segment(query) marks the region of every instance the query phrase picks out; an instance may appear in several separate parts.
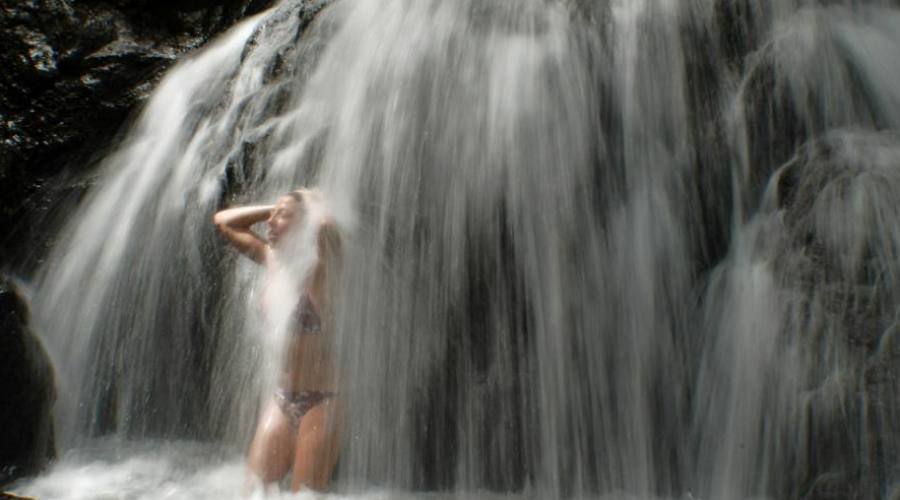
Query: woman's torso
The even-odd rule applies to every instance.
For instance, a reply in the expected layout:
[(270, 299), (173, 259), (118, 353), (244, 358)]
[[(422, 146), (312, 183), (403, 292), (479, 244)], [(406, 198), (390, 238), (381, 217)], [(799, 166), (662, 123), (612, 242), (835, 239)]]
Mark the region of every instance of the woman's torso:
[(286, 335), (285, 348), (279, 380), (279, 385), (282, 389), (292, 392), (316, 390), (321, 391), (334, 391), (334, 383), (330, 328), (328, 322), (323, 319), (320, 294), (312, 287), (308, 286), (301, 289), (299, 301), (290, 297), (297, 297), (297, 293), (284, 285), (283, 275), (279, 275), (276, 270), (269, 268), (266, 287), (263, 296), (263, 309), (271, 324), (269, 328), (278, 328), (278, 313), (289, 314), (282, 324), (286, 324)]
[(333, 391), (334, 387), (330, 331), (322, 320), (317, 308), (308, 293), (301, 298), (291, 322), (290, 331), (285, 354), (281, 386), (285, 389), (293, 392), (309, 390)]

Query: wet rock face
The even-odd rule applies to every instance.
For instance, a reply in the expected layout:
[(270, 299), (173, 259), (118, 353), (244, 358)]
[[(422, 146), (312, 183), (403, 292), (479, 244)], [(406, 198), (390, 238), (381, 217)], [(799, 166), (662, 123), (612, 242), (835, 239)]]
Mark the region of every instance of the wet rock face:
[(787, 288), (796, 291), (793, 324), (805, 326), (803, 344), (810, 357), (807, 400), (803, 408), (807, 446), (798, 460), (807, 467), (804, 476), (796, 486), (808, 499), (877, 498), (883, 485), (897, 484), (895, 465), (900, 461), (900, 434), (895, 423), (900, 421), (900, 407), (896, 396), (900, 391), (900, 344), (896, 341), (900, 297), (892, 284), (900, 269), (900, 236), (895, 225), (900, 216), (900, 136), (892, 132), (874, 132), (851, 129), (837, 130), (820, 139), (808, 142), (776, 175), (775, 198), (786, 232), (782, 247), (775, 262)]
[(55, 398), (55, 388), (50, 360), (40, 342), (29, 327), (29, 312), (25, 301), (12, 282), (0, 274), (0, 487), (17, 478), (37, 472), (55, 456), (55, 450), (51, 417), (52, 404)]
[(263, 10), (272, 0), (186, 0), (182, 1), (116, 0), (0, 0), (0, 129), (0, 228), (4, 229), (0, 241), (0, 267), (17, 263), (24, 252), (19, 241), (35, 239), (31, 229), (70, 189), (48, 181), (64, 171), (84, 171), (124, 123), (128, 116), (150, 92), (161, 73), (181, 55), (233, 24), (238, 18)]

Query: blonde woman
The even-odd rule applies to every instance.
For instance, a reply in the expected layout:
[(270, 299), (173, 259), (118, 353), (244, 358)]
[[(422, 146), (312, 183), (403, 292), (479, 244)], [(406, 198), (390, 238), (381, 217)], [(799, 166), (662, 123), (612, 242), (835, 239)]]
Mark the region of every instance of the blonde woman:
[[(215, 214), (214, 223), (224, 237), (241, 253), (266, 268), (266, 284), (262, 299), (264, 312), (271, 316), (279, 300), (291, 297), (286, 320), (288, 341), (277, 389), (262, 408), (254, 437), (248, 453), (248, 465), (254, 479), (266, 485), (280, 481), (290, 470), (292, 491), (308, 488), (322, 491), (328, 485), (338, 457), (339, 447), (339, 408), (332, 355), (329, 348), (333, 322), (331, 294), (340, 262), (340, 238), (334, 222), (325, 209), (319, 193), (308, 189), (300, 189), (280, 196), (274, 205), (245, 206), (225, 209)], [(311, 235), (308, 246), (315, 246), (314, 255), (306, 273), (294, 286), (293, 295), (275, 285), (289, 276), (288, 259), (297, 258), (296, 247), (287, 243), (297, 241), (296, 235), (305, 231)], [(257, 234), (250, 227), (264, 220), (267, 228), (265, 238)]]

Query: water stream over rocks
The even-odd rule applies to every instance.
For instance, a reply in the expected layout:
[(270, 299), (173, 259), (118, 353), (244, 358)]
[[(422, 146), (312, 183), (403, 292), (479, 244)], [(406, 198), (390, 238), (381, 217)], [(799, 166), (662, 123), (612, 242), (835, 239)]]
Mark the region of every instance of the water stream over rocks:
[(348, 415), (334, 498), (378, 498), (438, 498), (890, 498), (900, 490), (900, 348), (896, 345), (900, 255), (900, 6), (890, 1), (578, 0), (287, 0), (233, 29), (168, 72), (132, 129), (102, 166), (102, 179), (63, 232), (36, 284), (34, 311), (59, 373), (58, 430), (67, 453), (48, 474), (19, 488), (42, 498), (220, 498), (236, 495), (260, 397), (269, 392), (280, 340), (261, 327), (259, 270), (226, 249), (209, 221), (222, 206), (267, 200), (301, 185), (319, 186), (345, 235), (335, 343)]

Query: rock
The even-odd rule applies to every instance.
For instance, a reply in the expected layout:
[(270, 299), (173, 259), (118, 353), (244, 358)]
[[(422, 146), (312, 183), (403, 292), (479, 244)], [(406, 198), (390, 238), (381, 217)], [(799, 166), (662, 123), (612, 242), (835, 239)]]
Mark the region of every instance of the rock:
[[(843, 7), (804, 9), (780, 17), (771, 27), (768, 41), (747, 57), (738, 99), (740, 104), (733, 133), (746, 142), (746, 162), (745, 197), (748, 210), (752, 212), (771, 174), (781, 165), (791, 160), (792, 156), (803, 144), (839, 129), (896, 130), (894, 118), (900, 110), (892, 99), (894, 89), (879, 77), (880, 68), (894, 60), (892, 56), (900, 47), (892, 28), (883, 20), (895, 18), (896, 12), (878, 5), (868, 5), (855, 9)], [(884, 51), (870, 50), (865, 40), (882, 36), (886, 43)]]
[(29, 312), (26, 302), (15, 286), (7, 277), (0, 276), (0, 487), (22, 476), (36, 473), (55, 457), (55, 450), (51, 411), (56, 392), (51, 362), (41, 343), (31, 330), (29, 324)]
[(776, 172), (770, 200), (777, 208), (785, 236), (772, 261), (786, 289), (793, 291), (794, 324), (804, 326), (786, 330), (810, 357), (802, 430), (809, 445), (799, 458), (806, 468), (796, 487), (807, 499), (876, 498), (885, 485), (897, 483), (896, 464), (900, 463), (900, 436), (896, 424), (900, 419), (900, 350), (896, 341), (900, 299), (895, 277), (900, 275), (900, 235), (895, 222), (900, 219), (900, 134), (851, 129), (834, 131), (801, 147), (794, 158)]

